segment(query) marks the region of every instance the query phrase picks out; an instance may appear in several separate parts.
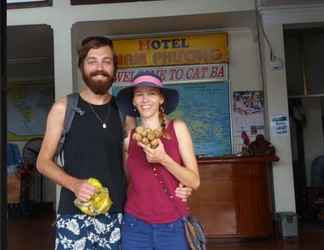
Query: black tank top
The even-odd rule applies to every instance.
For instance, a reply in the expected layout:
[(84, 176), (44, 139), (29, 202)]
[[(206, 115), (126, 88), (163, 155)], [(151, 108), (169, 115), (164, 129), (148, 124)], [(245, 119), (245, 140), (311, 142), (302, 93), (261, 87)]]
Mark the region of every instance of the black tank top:
[[(97, 178), (104, 186), (108, 187), (113, 204), (109, 211), (110, 213), (121, 212), (123, 208), (126, 195), (126, 180), (123, 169), (122, 153), (123, 131), (118, 109), (113, 98), (109, 103), (102, 105), (92, 105), (95, 111), (93, 111), (88, 103), (80, 97), (78, 105), (81, 110), (85, 111), (84, 115), (76, 114), (73, 120), (71, 128), (66, 138), (64, 146), (64, 170), (72, 176), (83, 179), (87, 179), (91, 177)], [(61, 193), (58, 214), (80, 214), (81, 212), (73, 204), (75, 197), (74, 193), (62, 187)], [(106, 121), (107, 127), (103, 129), (101, 119)]]

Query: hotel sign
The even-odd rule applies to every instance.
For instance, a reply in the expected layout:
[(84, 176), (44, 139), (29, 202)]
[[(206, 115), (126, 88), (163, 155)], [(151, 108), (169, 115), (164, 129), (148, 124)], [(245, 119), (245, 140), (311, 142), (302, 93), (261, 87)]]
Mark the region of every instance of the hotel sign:
[(117, 55), (118, 67), (121, 68), (146, 67), (180, 65), (211, 64), (228, 63), (229, 59), (228, 50), (228, 38), (227, 33), (219, 33), (215, 34), (201, 35), (157, 37), (151, 38), (114, 40), (114, 48)]

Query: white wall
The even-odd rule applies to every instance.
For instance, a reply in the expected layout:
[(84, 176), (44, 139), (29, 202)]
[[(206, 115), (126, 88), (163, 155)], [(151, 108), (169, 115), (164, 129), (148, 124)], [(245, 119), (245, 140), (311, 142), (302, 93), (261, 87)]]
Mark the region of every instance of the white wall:
[[(171, 0), (148, 2), (141, 2), (117, 4), (107, 4), (83, 6), (70, 6), (69, 1), (53, 0), (55, 6), (51, 7), (8, 11), (8, 25), (37, 24), (48, 24), (53, 28), (54, 34), (55, 93), (57, 98), (71, 92), (73, 88), (72, 79), (72, 43), (71, 27), (77, 22), (107, 20), (116, 25), (126, 19), (139, 20), (143, 18), (190, 15), (194, 16), (218, 13), (227, 13), (253, 11), (254, 7), (254, 0), (225, 0), (221, 1), (209, 0)], [(215, 18), (215, 23), (209, 24), (209, 29), (228, 29), (230, 33), (230, 45), (231, 61), (229, 72), (232, 90), (258, 90), (262, 88), (260, 77), (258, 52), (254, 35), (255, 31), (246, 29), (243, 18), (235, 21), (238, 28), (241, 23), (244, 27), (232, 30), (228, 27), (233, 23), (217, 25), (223, 21), (221, 15)], [(274, 183), (276, 211), (295, 211), (291, 156), (289, 136), (282, 138), (271, 137), (270, 139), (274, 144), (281, 159), (274, 167)], [(266, 92), (270, 95), (267, 99), (268, 111), (268, 120), (271, 115), (279, 113), (287, 114), (287, 104), (285, 71), (271, 72), (270, 66), (265, 66), (267, 78)], [(270, 38), (275, 43), (274, 48), (279, 50), (281, 57), (283, 53), (282, 24), (267, 28)], [(166, 30), (174, 25), (178, 27), (179, 32), (182, 24), (185, 31), (191, 28), (182, 23), (180, 17), (178, 22), (163, 28)], [(192, 24), (192, 29), (206, 29), (206, 25)], [(136, 30), (129, 30), (129, 33), (137, 33)], [(199, 20), (209, 19), (203, 17)]]
[(244, 29), (240, 30), (234, 31), (229, 31), (229, 49), (230, 53), (229, 76), (232, 91), (257, 90), (263, 90), (263, 87), (260, 74), (260, 68), (258, 52), (257, 41), (255, 38), (255, 33), (251, 30)]
[(324, 154), (324, 142), (322, 124), (322, 109), (320, 99), (320, 97), (313, 97), (311, 98), (303, 98), (302, 103), (305, 111), (306, 119), (306, 124), (303, 130), (304, 148), (305, 163), (306, 175), (307, 179), (306, 180), (307, 186), (311, 186), (311, 164), (314, 159), (318, 156)]
[[(264, 45), (263, 50), (264, 50), (265, 94), (266, 122), (266, 128), (268, 128), (268, 132), (271, 143), (275, 146), (277, 154), (281, 161), (273, 164), (273, 178), (275, 205), (275, 209), (277, 212), (288, 211), (296, 211), (294, 195), (294, 186), (291, 149), (290, 133), (283, 135), (277, 135), (271, 131), (271, 120), (273, 116), (280, 115), (285, 115), (288, 119), (288, 105), (286, 81), (286, 73), (284, 68), (280, 70), (273, 70), (271, 62), (269, 60), (269, 48)], [(265, 24), (265, 31), (268, 36), (271, 43), (276, 52), (277, 57), (284, 58), (283, 41), (283, 34), (282, 25), (272, 24)]]

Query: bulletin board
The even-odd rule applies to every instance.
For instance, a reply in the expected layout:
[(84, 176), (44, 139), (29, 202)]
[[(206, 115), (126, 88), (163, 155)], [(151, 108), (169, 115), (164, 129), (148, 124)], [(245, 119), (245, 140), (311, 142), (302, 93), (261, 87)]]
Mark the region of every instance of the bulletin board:
[[(177, 89), (180, 95), (180, 100), (177, 109), (169, 116), (172, 118), (178, 118), (184, 120), (187, 124), (190, 130), (194, 145), (196, 155), (207, 157), (221, 156), (232, 153), (231, 136), (231, 128), (229, 96), (229, 84), (227, 80), (222, 82), (201, 82), (174, 84), (168, 84), (168, 87)], [(115, 96), (121, 88), (120, 86), (114, 86), (112, 91)]]

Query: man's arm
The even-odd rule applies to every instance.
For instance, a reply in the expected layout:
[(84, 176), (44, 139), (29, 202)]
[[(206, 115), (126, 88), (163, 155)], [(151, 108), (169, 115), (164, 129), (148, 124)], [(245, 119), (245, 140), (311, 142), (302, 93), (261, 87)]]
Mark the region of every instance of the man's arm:
[(47, 119), (46, 129), (42, 144), (37, 160), (37, 168), (39, 172), (47, 177), (53, 181), (57, 184), (62, 186), (68, 189), (74, 193), (81, 201), (85, 201), (89, 199), (95, 191), (95, 188), (88, 184), (87, 184), (86, 180), (82, 180), (69, 175), (54, 161), (54, 156), (55, 156), (64, 125), (64, 120), (67, 101), (67, 98), (62, 98), (54, 104), (49, 113)]

